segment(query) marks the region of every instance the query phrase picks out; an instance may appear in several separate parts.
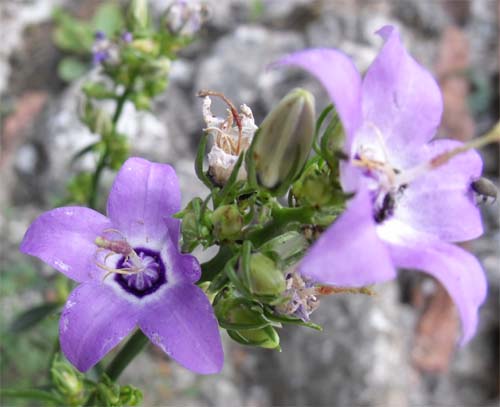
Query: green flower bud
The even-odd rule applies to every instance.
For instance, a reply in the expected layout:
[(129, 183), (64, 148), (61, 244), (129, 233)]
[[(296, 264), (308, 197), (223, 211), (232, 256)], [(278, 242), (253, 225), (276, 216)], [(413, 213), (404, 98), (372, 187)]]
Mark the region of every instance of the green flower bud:
[(238, 208), (234, 205), (222, 205), (215, 210), (212, 215), (213, 231), (214, 237), (219, 240), (233, 240), (238, 237), (243, 226), (243, 217)]
[(148, 110), (151, 108), (151, 104), (152, 102), (151, 98), (141, 93), (139, 93), (131, 96), (131, 100), (134, 104), (138, 111), (139, 110)]
[(214, 306), (214, 310), (221, 327), (228, 329), (233, 329), (242, 330), (262, 328), (270, 324), (263, 316), (261, 307), (241, 297), (233, 297), (232, 291), (223, 295), (222, 298), (219, 296)]
[(305, 206), (310, 206), (318, 208), (323, 208), (327, 206), (336, 206), (343, 205), (346, 199), (346, 196), (338, 182), (332, 181), (330, 175), (316, 165), (312, 165), (305, 171), (300, 179), (293, 185), (292, 190), (294, 196), (299, 204)]
[(250, 272), (249, 270), (250, 288), (251, 292), (255, 294), (264, 296), (269, 295), (279, 295), (285, 290), (286, 286), (284, 275), (272, 259), (261, 253), (254, 253), (250, 259)]
[(164, 78), (168, 76), (171, 67), (171, 63), (170, 59), (165, 57), (160, 57), (162, 58), (150, 60), (143, 68), (143, 72), (151, 77), (160, 78)]
[(229, 330), (227, 331), (230, 337), (234, 340), (244, 345), (256, 346), (269, 349), (279, 349), (280, 340), (278, 335), (274, 328), (270, 326), (265, 327), (260, 329), (250, 330)]
[(132, 40), (131, 47), (145, 54), (155, 54), (158, 52), (158, 48), (159, 48), (157, 43), (150, 39), (138, 39), (133, 41)]
[(149, 16), (148, 9), (148, 0), (132, 0), (129, 7), (127, 19), (128, 25), (131, 31), (137, 31), (144, 30), (148, 25)]
[(314, 136), (315, 116), (314, 99), (311, 93), (302, 89), (295, 89), (285, 96), (273, 110), (265, 118), (254, 138), (248, 160), (251, 161), (250, 166), (254, 166), (256, 181), (263, 187), (271, 191), (276, 196), (282, 195), (300, 174), (309, 156), (312, 146)]
[(130, 385), (125, 385), (120, 390), (120, 401), (122, 405), (127, 406), (136, 406), (141, 404), (143, 399), (143, 395), (140, 390)]
[(84, 376), (77, 371), (68, 363), (58, 355), (54, 359), (50, 370), (53, 384), (57, 389), (59, 393), (75, 401), (83, 398), (84, 386), (83, 382)]

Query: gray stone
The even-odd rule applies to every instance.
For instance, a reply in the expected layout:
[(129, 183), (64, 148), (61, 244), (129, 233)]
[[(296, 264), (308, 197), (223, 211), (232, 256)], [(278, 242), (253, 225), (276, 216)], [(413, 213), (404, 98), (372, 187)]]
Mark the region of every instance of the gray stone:
[(244, 103), (252, 108), (257, 103), (264, 86), (269, 85), (265, 70), (268, 65), (287, 53), (302, 48), (304, 44), (302, 39), (299, 35), (292, 32), (271, 31), (258, 26), (241, 25), (234, 32), (223, 37), (215, 44), (213, 53), (200, 64), (195, 83), (195, 88), (216, 90), (223, 93), (237, 105)]

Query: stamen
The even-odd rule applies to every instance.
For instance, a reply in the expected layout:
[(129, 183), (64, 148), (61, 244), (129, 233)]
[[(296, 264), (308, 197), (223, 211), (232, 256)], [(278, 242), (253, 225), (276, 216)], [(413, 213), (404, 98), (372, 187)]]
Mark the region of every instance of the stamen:
[(389, 155), (387, 150), (385, 144), (382, 132), (380, 130), (374, 123), (368, 121), (367, 125), (374, 130), (377, 137), (380, 143), (380, 146), (384, 155), (384, 156), (386, 163), (389, 163)]
[(356, 294), (361, 294), (370, 296), (374, 296), (377, 294), (373, 290), (367, 287), (354, 288), (350, 287), (346, 287), (326, 286), (320, 285), (315, 287), (315, 291), (317, 295), (323, 295), (323, 296), (343, 293)]
[(472, 149), (476, 149), (491, 143), (500, 142), (500, 122), (498, 122), (494, 128), (490, 132), (483, 136), (473, 140), (460, 146), (437, 155), (430, 160), (429, 161), (407, 170), (397, 175), (397, 181), (398, 185), (408, 184), (423, 175), (446, 164), (455, 157)]
[(432, 159), (429, 163), (432, 169), (437, 168), (447, 163), (454, 157), (467, 151), (471, 149), (478, 149), (488, 144), (498, 142), (496, 143), (500, 143), (500, 120), (491, 131), (485, 135), (446, 152), (440, 154)]

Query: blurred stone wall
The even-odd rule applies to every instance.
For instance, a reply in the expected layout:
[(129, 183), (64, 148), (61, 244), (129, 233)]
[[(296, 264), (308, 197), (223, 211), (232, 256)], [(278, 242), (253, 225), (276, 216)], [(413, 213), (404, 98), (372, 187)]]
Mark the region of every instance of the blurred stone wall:
[[(499, 203), (484, 206), (486, 235), (467, 246), (480, 257), (490, 280), (489, 299), (482, 309), (479, 335), (464, 349), (454, 350), (456, 316), (448, 298), (434, 282), (403, 272), (399, 281), (377, 287), (375, 297), (339, 295), (325, 299), (312, 320), (325, 326), (322, 333), (289, 327), (281, 332), (283, 353), (243, 347), (225, 340), (226, 364), (220, 376), (200, 377), (170, 362), (154, 348), (143, 354), (121, 379), (145, 389), (145, 405), (234, 406), (304, 405), (319, 406), (420, 406), (424, 405), (469, 406), (499, 405)], [(136, 112), (128, 105), (120, 127), (132, 140), (133, 154), (173, 164), (181, 176), (184, 203), (204, 190), (194, 177), (193, 152), (202, 130), (201, 104), (195, 95), (198, 89), (207, 88), (224, 92), (235, 104), (247, 103), (253, 110), (259, 123), (274, 103), (293, 87), (303, 86), (315, 93), (319, 110), (328, 103), (326, 94), (315, 80), (300, 72), (266, 70), (267, 65), (284, 54), (306, 47), (337, 47), (353, 57), (360, 70), (365, 70), (378, 52), (382, 41), (373, 33), (386, 23), (398, 26), (407, 47), (417, 60), (435, 73), (444, 92), (445, 112), (440, 135), (466, 140), (487, 130), (498, 118), (498, 3), (494, 0), (419, 1), (415, 0), (374, 1), (335, 0), (210, 0), (212, 17), (195, 42), (173, 63), (170, 87), (156, 102), (153, 114)], [(61, 55), (51, 42), (51, 9), (62, 4), (82, 16), (88, 16), (100, 1), (54, 0), (3, 0), (0, 4), (0, 84), (2, 128), (0, 215), (2, 265), (11, 264), (20, 258), (16, 249), (29, 222), (61, 196), (70, 174), (95, 165), (90, 159), (71, 166), (67, 160), (72, 154), (95, 139), (77, 120), (79, 82), (66, 86), (58, 79), (54, 69)], [(40, 300), (41, 293), (29, 292), (2, 299), (2, 308), (8, 314), (15, 304), (26, 306)], [(498, 148), (492, 146), (484, 151), (485, 172), (498, 181)], [(154, 0), (155, 15), (160, 15), (168, 1)], [(48, 276), (53, 272), (36, 263), (43, 275)], [(108, 186), (114, 176), (107, 173)]]

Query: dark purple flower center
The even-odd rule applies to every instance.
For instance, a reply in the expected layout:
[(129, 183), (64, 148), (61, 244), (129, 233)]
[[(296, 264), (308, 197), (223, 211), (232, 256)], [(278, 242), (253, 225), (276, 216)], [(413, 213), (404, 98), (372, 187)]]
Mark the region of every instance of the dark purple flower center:
[(165, 265), (162, 260), (159, 252), (144, 248), (134, 248), (134, 252), (138, 255), (134, 258), (123, 256), (118, 262), (116, 266), (117, 270), (124, 269), (132, 269), (136, 271), (128, 274), (115, 273), (115, 279), (125, 291), (140, 298), (144, 297), (157, 291), (161, 286), (167, 282)]
[(382, 223), (389, 218), (394, 214), (396, 208), (397, 202), (401, 197), (404, 191), (407, 187), (407, 185), (402, 185), (395, 191), (386, 192), (386, 193), (374, 199), (374, 211), (373, 216), (376, 223), (378, 224)]

